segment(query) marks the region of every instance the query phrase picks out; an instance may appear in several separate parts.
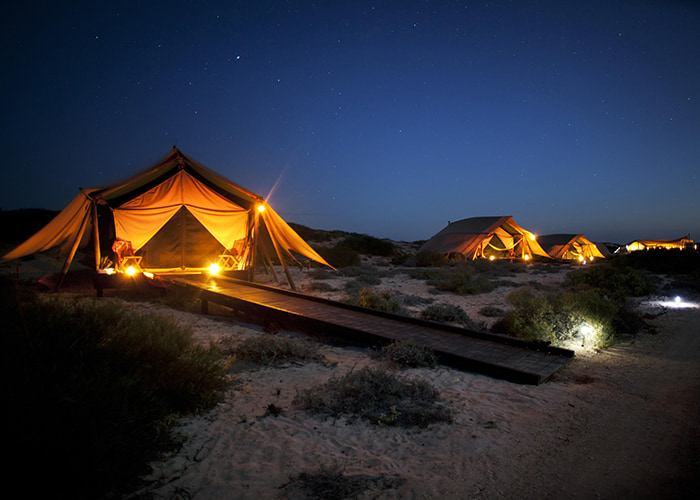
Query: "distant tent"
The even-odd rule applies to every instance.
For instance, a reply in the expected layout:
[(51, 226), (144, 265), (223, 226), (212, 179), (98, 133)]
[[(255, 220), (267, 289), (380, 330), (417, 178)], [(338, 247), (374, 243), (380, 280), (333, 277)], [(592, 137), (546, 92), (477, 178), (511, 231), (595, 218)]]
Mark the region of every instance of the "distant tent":
[(552, 234), (538, 237), (538, 243), (552, 258), (560, 260), (590, 261), (596, 258), (606, 258), (596, 245), (580, 234)]
[(688, 246), (693, 244), (695, 242), (687, 236), (673, 240), (636, 240), (629, 243), (625, 246), (627, 251), (633, 251), (655, 249), (659, 248), (664, 249), (684, 249)]
[(549, 257), (538, 243), (535, 235), (516, 224), (511, 216), (499, 216), (497, 217), (478, 217), (463, 219), (449, 224), (423, 244), (419, 251), (432, 251), (448, 254), (461, 254), (470, 259), (484, 258), (495, 259), (505, 259), (522, 258), (527, 260), (534, 256)]
[(332, 267), (299, 236), (260, 196), (228, 180), (173, 148), (165, 158), (154, 166), (122, 182), (99, 188), (84, 189), (50, 222), (33, 236), (3, 257), (0, 263), (57, 247), (67, 256), (62, 272), (64, 276), (77, 250), (92, 248), (96, 270), (103, 272), (108, 270), (124, 271), (127, 265), (137, 265), (139, 270), (160, 273), (176, 271), (200, 271), (216, 264), (227, 270), (247, 270), (253, 268), (258, 251), (268, 263), (273, 251), (284, 267), (292, 287), (294, 287), (286, 267), (285, 258), (295, 261), (298, 256)]

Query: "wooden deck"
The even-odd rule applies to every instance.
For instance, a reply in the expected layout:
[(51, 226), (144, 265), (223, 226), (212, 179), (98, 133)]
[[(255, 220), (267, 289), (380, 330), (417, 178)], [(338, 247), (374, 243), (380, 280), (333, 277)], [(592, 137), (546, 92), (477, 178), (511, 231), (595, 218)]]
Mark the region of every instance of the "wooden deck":
[(505, 336), (472, 331), (456, 327), (362, 308), (286, 290), (228, 278), (204, 278), (193, 276), (175, 276), (164, 279), (176, 285), (196, 290), (202, 303), (202, 313), (208, 313), (209, 302), (221, 305), (243, 315), (248, 321), (260, 324), (273, 324), (286, 329), (329, 337), (339, 337), (354, 343), (386, 344), (392, 341), (405, 341), (433, 349), (439, 357), (441, 363), (470, 371), (525, 384), (541, 384), (573, 358), (573, 351), (520, 340)]

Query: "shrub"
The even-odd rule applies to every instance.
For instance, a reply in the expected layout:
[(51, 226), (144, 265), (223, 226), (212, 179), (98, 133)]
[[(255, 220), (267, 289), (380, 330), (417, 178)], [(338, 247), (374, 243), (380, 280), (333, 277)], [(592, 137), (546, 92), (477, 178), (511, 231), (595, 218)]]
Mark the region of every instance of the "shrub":
[(432, 250), (425, 250), (417, 253), (415, 259), (415, 267), (440, 267), (444, 266), (448, 264), (448, 258), (446, 254), (437, 252)]
[(515, 306), (514, 310), (507, 312), (503, 319), (498, 321), (493, 327), (494, 331), (510, 334), (522, 339), (531, 341), (562, 342), (570, 340), (581, 334), (582, 326), (587, 325), (593, 332), (587, 341), (592, 346), (601, 348), (613, 345), (616, 333), (637, 333), (643, 325), (640, 317), (627, 308), (626, 304), (613, 299), (597, 289), (585, 289), (557, 294), (537, 295), (526, 287), (511, 293), (506, 299)]
[(440, 291), (446, 291), (462, 295), (466, 295), (482, 293), (487, 293), (494, 290), (495, 286), (487, 279), (479, 276), (475, 277), (471, 266), (467, 264), (462, 264), (450, 269), (442, 269), (440, 274), (435, 278), (429, 281), (429, 284), (433, 285)]
[(367, 367), (355, 372), (351, 372), (340, 378), (333, 378), (323, 385), (300, 392), (295, 398), (294, 402), (311, 411), (336, 418), (345, 416), (365, 419), (376, 425), (389, 425), (426, 427), (432, 423), (441, 422), (451, 422), (452, 418), (451, 411), (440, 404), (438, 391), (431, 385), (424, 381), (399, 378), (396, 374), (384, 369), (376, 369)]
[(397, 313), (401, 311), (401, 306), (397, 300), (393, 298), (390, 292), (384, 291), (376, 292), (369, 288), (365, 288), (360, 291), (358, 299), (353, 304), (366, 308), (391, 313)]
[(438, 361), (435, 352), (431, 349), (408, 342), (393, 342), (388, 345), (383, 347), (379, 354), (379, 358), (387, 361), (400, 368), (412, 368), (425, 367), (432, 368), (436, 366)]
[(263, 366), (278, 366), (293, 361), (307, 361), (324, 362), (325, 358), (320, 352), (319, 344), (303, 338), (295, 338), (284, 335), (277, 335), (265, 334), (246, 339), (228, 351), (228, 354), (235, 355), (236, 360), (244, 361)]
[(337, 246), (333, 247), (321, 247), (317, 248), (317, 252), (331, 265), (336, 268), (342, 268), (350, 266), (359, 266), (361, 263), (361, 259), (359, 253), (352, 249), (344, 246)]
[(637, 296), (642, 296), (651, 293), (653, 287), (651, 283), (635, 270), (629, 267), (615, 267), (603, 264), (599, 265), (591, 266), (585, 269), (574, 271), (568, 274), (568, 279), (572, 287), (579, 287), (584, 286), (599, 289), (614, 299), (620, 301), (625, 301), (628, 295)]
[[(322, 465), (316, 470), (306, 471), (290, 476), (290, 482), (284, 486), (292, 494), (291, 498), (299, 498), (325, 500), (340, 500), (352, 498), (357, 498), (368, 491), (378, 491), (394, 489), (401, 485), (404, 481), (401, 477), (381, 475), (375, 477), (363, 475), (347, 475), (341, 466), (336, 462), (328, 466)], [(300, 495), (294, 495), (298, 489)], [(373, 494), (372, 498), (377, 497)]]
[(18, 464), (37, 463), (48, 476), (43, 480), (53, 497), (100, 498), (110, 495), (115, 496), (136, 486), (138, 476), (148, 472), (148, 463), (175, 443), (167, 431), (175, 413), (195, 411), (213, 406), (227, 382), (226, 367), (218, 350), (199, 346), (193, 342), (191, 330), (166, 317), (151, 315), (135, 315), (128, 308), (85, 300), (40, 300), (29, 291), (23, 289), (1, 305), (4, 322), (3, 350), (13, 356), (6, 356), (4, 367), (12, 376), (6, 395), (9, 428), (23, 439), (20, 449), (9, 451)]
[(424, 319), (444, 323), (457, 323), (469, 329), (476, 330), (481, 329), (481, 325), (471, 319), (461, 307), (449, 304), (433, 304), (422, 310), (420, 315)]
[(394, 244), (389, 240), (381, 239), (363, 234), (355, 234), (353, 233), (345, 238), (341, 245), (351, 249), (361, 254), (388, 257), (394, 255), (396, 250)]

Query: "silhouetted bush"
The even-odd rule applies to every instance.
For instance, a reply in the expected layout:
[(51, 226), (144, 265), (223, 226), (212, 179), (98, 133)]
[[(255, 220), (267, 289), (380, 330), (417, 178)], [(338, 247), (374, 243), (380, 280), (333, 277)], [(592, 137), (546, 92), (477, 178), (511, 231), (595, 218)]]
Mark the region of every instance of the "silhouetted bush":
[(432, 423), (452, 421), (451, 411), (440, 404), (439, 392), (427, 382), (420, 380), (404, 379), (387, 370), (366, 367), (358, 371), (349, 373), (339, 378), (333, 378), (323, 385), (300, 392), (294, 399), (294, 403), (317, 413), (336, 418), (344, 416), (365, 419), (376, 425), (389, 425), (426, 427)]
[(361, 254), (368, 255), (387, 257), (393, 256), (396, 250), (394, 244), (389, 240), (385, 239), (381, 239), (363, 234), (355, 234), (353, 233), (345, 238), (345, 239), (340, 245), (351, 249)]
[[(226, 367), (220, 351), (194, 344), (191, 330), (169, 318), (156, 315), (141, 315), (112, 303), (97, 303), (87, 299), (73, 301), (61, 296), (39, 297), (21, 286), (15, 294), (11, 283), (2, 279), (3, 299), (2, 303), (4, 368), (12, 376), (5, 392), (9, 430), (22, 438), (18, 448), (7, 450), (15, 464), (35, 480), (36, 471), (41, 470), (41, 482), (32, 481), (31, 489), (40, 496), (62, 498), (99, 498), (115, 496), (136, 486), (138, 476), (148, 472), (148, 463), (174, 444), (167, 428), (174, 414), (198, 411), (216, 403), (227, 382)], [(28, 479), (13, 475), (13, 480), (19, 482)]]
[(414, 368), (423, 367), (432, 368), (436, 366), (438, 360), (436, 354), (432, 349), (414, 344), (410, 342), (392, 342), (386, 346), (382, 347), (377, 358), (388, 361), (398, 368)]
[(475, 330), (483, 329), (483, 326), (471, 319), (465, 311), (461, 307), (450, 304), (433, 304), (422, 310), (420, 314), (421, 318), (432, 321), (444, 323), (457, 323), (468, 329)]
[(350, 266), (359, 266), (361, 263), (361, 259), (359, 253), (349, 247), (341, 246), (337, 246), (333, 247), (320, 247), (315, 250), (331, 265), (336, 268), (342, 268)]

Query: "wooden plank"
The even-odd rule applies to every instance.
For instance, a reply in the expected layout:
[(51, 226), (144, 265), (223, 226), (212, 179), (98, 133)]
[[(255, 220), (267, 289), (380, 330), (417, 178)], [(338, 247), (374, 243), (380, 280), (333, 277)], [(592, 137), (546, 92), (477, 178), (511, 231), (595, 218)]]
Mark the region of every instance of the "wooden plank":
[(573, 357), (572, 351), (534, 344), (500, 336), (466, 330), (430, 322), (360, 308), (288, 291), (230, 280), (208, 283), (186, 278), (173, 278), (174, 283), (202, 290), (203, 310), (205, 301), (215, 302), (234, 309), (244, 309), (264, 320), (279, 321), (298, 327), (314, 328), (320, 332), (343, 335), (347, 338), (372, 339), (385, 342), (402, 340), (433, 349), (445, 363), (522, 383), (539, 384), (546, 380)]

